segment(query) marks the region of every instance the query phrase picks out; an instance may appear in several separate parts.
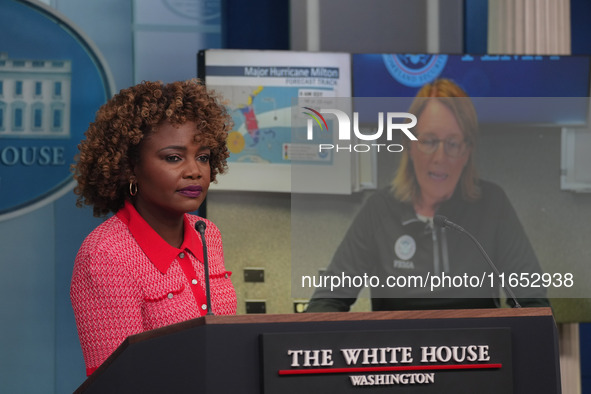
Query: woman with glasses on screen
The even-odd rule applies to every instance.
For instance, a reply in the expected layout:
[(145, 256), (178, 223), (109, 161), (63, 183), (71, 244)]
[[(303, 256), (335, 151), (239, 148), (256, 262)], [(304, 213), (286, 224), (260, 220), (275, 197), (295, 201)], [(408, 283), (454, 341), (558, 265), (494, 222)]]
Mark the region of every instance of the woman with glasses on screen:
[[(440, 215), (461, 226), (479, 241), (504, 276), (506, 287), (509, 274), (540, 274), (540, 266), (522, 226), (504, 191), (498, 185), (478, 179), (475, 164), (478, 124), (476, 113), (472, 101), (462, 89), (451, 80), (440, 79), (422, 87), (408, 110), (419, 119), (413, 131), (418, 141), (404, 139), (401, 160), (391, 187), (379, 191), (369, 198), (353, 222), (324, 275), (331, 287), (317, 288), (309, 304), (307, 312), (348, 311), (363, 287), (370, 288), (373, 310), (476, 308), (498, 307), (500, 294), (498, 276), (491, 269), (475, 244), (464, 234), (434, 224), (433, 217)], [(513, 289), (521, 306), (549, 306), (543, 287), (525, 287)], [(514, 302), (509, 296), (507, 302), (512, 306)]]

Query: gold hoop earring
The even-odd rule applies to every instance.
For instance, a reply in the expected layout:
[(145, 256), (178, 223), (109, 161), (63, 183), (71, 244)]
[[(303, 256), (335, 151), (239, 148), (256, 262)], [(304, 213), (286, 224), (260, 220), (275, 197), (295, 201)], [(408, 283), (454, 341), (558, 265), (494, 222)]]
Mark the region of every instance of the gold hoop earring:
[(130, 181), (129, 186), (129, 193), (132, 197), (136, 195), (138, 191), (138, 188), (137, 183)]

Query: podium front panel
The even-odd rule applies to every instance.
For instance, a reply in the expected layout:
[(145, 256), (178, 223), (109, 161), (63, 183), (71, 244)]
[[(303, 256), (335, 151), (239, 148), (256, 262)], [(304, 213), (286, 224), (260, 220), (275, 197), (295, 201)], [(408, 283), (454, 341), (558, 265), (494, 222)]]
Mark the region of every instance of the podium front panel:
[[(431, 311), (271, 315), (210, 316), (130, 337), (77, 391), (81, 393), (168, 393), (172, 392), (195, 393), (288, 394), (285, 390), (271, 386), (265, 391), (262, 341), (274, 336), (299, 337), (296, 350), (319, 350), (320, 342), (306, 344), (305, 340), (317, 336), (322, 339), (333, 336), (336, 341), (331, 345), (338, 349), (351, 349), (349, 336), (373, 338), (380, 334), (400, 338), (412, 332), (413, 343), (399, 347), (413, 347), (413, 357), (420, 357), (421, 346), (457, 346), (452, 344), (487, 345), (491, 360), (481, 364), (502, 364), (500, 380), (510, 379), (513, 393), (560, 394), (560, 378), (557, 331), (551, 311), (547, 308), (523, 308), (518, 312), (503, 310), (447, 311)], [(452, 387), (454, 393), (460, 393), (464, 380), (474, 371), (482, 381), (481, 389), (475, 391), (483, 394), (486, 387), (497, 384), (497, 369), (489, 368), (462, 371), (457, 368), (448, 371), (436, 370), (434, 374), (435, 383), (443, 382)], [(405, 385), (350, 386), (352, 392), (399, 392), (428, 393), (420, 390), (432, 385)], [(314, 380), (349, 378), (349, 373), (331, 374), (318, 374)], [(481, 333), (476, 335), (492, 336), (477, 343), (472, 341), (463, 342), (469, 333)], [(276, 371), (292, 369), (285, 366), (284, 349), (278, 353), (284, 360), (271, 368)], [(356, 374), (359, 383), (371, 375), (379, 375), (375, 370)], [(304, 383), (305, 394), (314, 393), (312, 384)], [(506, 346), (510, 348), (507, 356), (501, 356), (496, 352)], [(371, 341), (354, 345), (360, 348), (373, 346)], [(447, 363), (439, 361), (431, 364), (439, 367)], [(332, 359), (336, 360), (337, 355), (333, 349)], [(289, 376), (294, 382), (301, 377)]]
[(262, 335), (263, 393), (298, 394), (304, 392), (308, 394), (333, 392), (344, 393), (358, 393), (360, 388), (371, 388), (373, 392), (394, 392), (407, 389), (419, 394), (438, 394), (443, 392), (493, 394), (513, 394), (511, 342), (511, 332), (509, 328), (475, 329), (436, 329), (361, 331), (267, 333)]

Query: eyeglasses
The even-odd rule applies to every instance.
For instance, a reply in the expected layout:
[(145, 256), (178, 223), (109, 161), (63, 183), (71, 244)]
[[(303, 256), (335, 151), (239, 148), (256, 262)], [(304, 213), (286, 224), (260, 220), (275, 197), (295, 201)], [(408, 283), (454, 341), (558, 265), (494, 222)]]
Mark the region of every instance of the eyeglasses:
[(465, 153), (469, 143), (464, 140), (462, 140), (455, 138), (450, 138), (443, 140), (430, 136), (418, 137), (418, 147), (420, 151), (427, 154), (431, 154), (435, 152), (439, 147), (440, 143), (444, 143), (444, 152), (450, 157), (457, 157), (461, 156)]

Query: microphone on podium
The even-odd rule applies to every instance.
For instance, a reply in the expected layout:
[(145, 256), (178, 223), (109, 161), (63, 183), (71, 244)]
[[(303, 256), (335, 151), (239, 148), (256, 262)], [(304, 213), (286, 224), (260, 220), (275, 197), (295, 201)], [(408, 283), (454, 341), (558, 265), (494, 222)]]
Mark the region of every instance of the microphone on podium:
[(209, 272), (207, 250), (205, 236), (206, 222), (200, 220), (195, 223), (195, 229), (201, 236), (203, 247), (204, 268), (204, 272), (206, 289), (206, 295), (207, 311), (206, 315), (215, 315), (212, 311), (211, 304), (210, 283), (209, 276)]
[[(455, 223), (454, 223), (447, 219), (447, 217), (440, 215), (435, 215), (433, 219), (434, 224), (439, 227), (443, 228), (448, 227), (467, 235), (476, 245), (485, 259), (488, 263), (491, 268), (497, 276), (497, 278), (500, 277), (500, 273), (496, 266), (492, 261), (482, 246), (476, 238), (462, 227)], [(503, 285), (503, 288), (506, 292), (509, 297), (513, 300), (514, 304), (514, 308), (522, 308), (511, 288)]]

